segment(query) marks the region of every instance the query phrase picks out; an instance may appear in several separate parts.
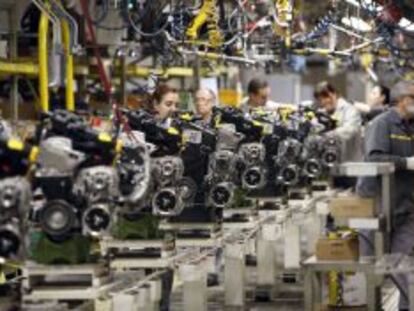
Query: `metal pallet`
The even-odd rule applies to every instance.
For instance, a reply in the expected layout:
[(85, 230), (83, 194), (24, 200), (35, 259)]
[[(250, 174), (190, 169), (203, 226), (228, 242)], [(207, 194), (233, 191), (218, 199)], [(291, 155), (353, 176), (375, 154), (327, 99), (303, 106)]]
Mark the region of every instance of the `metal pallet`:
[(109, 282), (110, 278), (108, 270), (103, 264), (64, 265), (40, 265), (29, 262), (22, 270), (22, 274), (24, 278), (22, 282), (22, 301), (26, 302), (44, 300), (58, 301), (62, 300), (66, 301), (73, 300), (95, 300), (99, 295), (101, 286)]
[[(174, 255), (175, 249), (175, 241), (167, 242), (164, 240), (127, 240), (105, 239), (101, 242), (101, 248), (104, 253), (111, 253), (111, 258), (109, 264), (111, 269), (119, 270), (140, 269), (150, 268), (155, 269), (168, 268), (171, 263), (169, 258)], [(153, 251), (160, 253), (154, 256)]]

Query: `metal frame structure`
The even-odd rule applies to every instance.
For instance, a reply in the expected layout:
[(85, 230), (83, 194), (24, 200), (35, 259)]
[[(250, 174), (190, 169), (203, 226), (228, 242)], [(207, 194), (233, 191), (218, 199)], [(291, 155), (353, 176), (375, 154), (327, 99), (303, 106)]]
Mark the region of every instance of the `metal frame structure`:
[[(305, 278), (304, 288), (305, 292), (305, 306), (306, 310), (311, 311), (321, 302), (321, 287), (322, 285), (321, 274), (329, 271), (350, 272), (362, 272), (366, 275), (367, 281), (367, 305), (368, 311), (372, 311), (381, 309), (381, 293), (380, 289), (382, 280), (375, 274), (375, 262), (383, 257), (385, 253), (389, 252), (389, 239), (391, 231), (392, 218), (391, 209), (391, 177), (394, 172), (394, 165), (390, 163), (367, 163), (345, 163), (339, 166), (335, 169), (334, 173), (341, 176), (356, 177), (381, 177), (382, 191), (380, 196), (382, 211), (377, 217), (377, 222), (375, 238), (375, 257), (371, 258), (362, 259), (356, 262), (348, 261), (318, 261), (314, 256), (304, 261), (302, 265), (304, 270)], [(372, 228), (372, 219), (360, 219), (358, 229), (365, 228)], [(385, 225), (380, 227), (380, 220), (384, 217)]]
[[(9, 48), (10, 56), (8, 61), (13, 62), (17, 59), (18, 55), (18, 32), (17, 3), (12, 4), (0, 4), (0, 11), (4, 11), (8, 14), (9, 34)], [(17, 76), (13, 76), (11, 91), (10, 95), (11, 101), (13, 108), (13, 120), (17, 122), (19, 115), (19, 109), (18, 111), (19, 99), (18, 89), (19, 77)]]

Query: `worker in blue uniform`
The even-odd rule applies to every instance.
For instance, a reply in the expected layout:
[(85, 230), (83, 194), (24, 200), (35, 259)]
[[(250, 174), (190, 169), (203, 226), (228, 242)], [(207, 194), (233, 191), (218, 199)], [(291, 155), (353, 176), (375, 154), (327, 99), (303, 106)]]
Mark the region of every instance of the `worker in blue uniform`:
[[(395, 182), (392, 209), (392, 231), (390, 239), (391, 253), (413, 254), (414, 240), (414, 83), (402, 81), (396, 84), (391, 91), (391, 98), (394, 103), (394, 107), (380, 115), (368, 124), (365, 139), (365, 160), (371, 162), (392, 162), (395, 166)], [(358, 181), (357, 190), (358, 194), (365, 197), (374, 197), (380, 190), (380, 184), (377, 178), (362, 178)], [(394, 277), (403, 292), (400, 296), (400, 310), (408, 310), (408, 281), (406, 275), (399, 275)]]

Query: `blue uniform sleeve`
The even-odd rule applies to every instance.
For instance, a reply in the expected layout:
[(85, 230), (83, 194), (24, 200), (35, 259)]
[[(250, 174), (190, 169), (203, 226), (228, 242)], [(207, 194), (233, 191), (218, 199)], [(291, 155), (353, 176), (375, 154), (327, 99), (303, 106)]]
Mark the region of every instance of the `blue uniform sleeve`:
[(370, 162), (389, 162), (394, 163), (396, 170), (402, 170), (406, 169), (406, 159), (400, 156), (391, 154), (391, 147), (390, 132), (388, 123), (381, 119), (376, 119), (370, 123), (367, 128), (365, 138), (365, 149), (366, 159)]

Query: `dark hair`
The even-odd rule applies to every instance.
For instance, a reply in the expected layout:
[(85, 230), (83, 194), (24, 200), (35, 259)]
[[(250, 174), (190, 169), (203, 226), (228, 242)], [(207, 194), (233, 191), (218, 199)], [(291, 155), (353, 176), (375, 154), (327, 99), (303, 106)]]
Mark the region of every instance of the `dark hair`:
[(326, 81), (324, 81), (319, 83), (318, 83), (314, 91), (314, 98), (318, 99), (319, 98), (323, 97), (327, 97), (331, 95), (332, 94), (338, 94), (337, 90), (336, 89), (333, 85)]
[(262, 89), (268, 87), (268, 83), (266, 80), (258, 78), (253, 78), (249, 83), (247, 88), (248, 94), (256, 94)]
[(148, 105), (148, 109), (152, 111), (154, 110), (154, 106), (159, 104), (162, 100), (165, 95), (169, 93), (178, 93), (178, 90), (169, 86), (170, 85), (165, 84), (161, 84), (159, 85), (158, 85), (150, 99)]
[(391, 101), (391, 97), (390, 90), (389, 88), (383, 85), (377, 85), (378, 88), (379, 86), (381, 96), (384, 96), (384, 103), (385, 105), (389, 105)]

